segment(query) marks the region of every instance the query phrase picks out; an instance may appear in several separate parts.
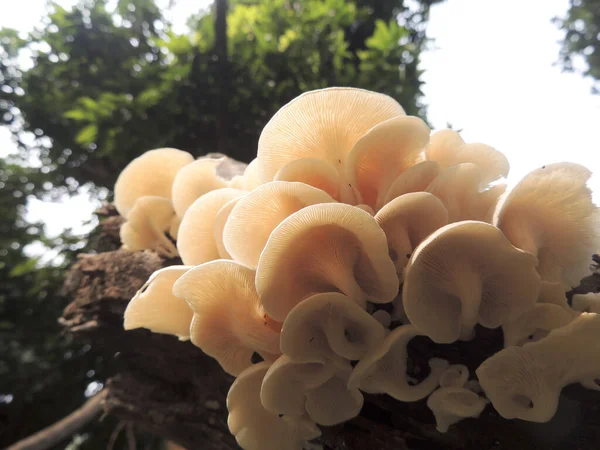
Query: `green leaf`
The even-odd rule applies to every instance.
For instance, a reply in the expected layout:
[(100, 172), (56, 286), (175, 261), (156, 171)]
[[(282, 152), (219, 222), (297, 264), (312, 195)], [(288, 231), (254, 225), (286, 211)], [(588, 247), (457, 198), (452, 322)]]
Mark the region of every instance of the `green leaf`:
[(94, 142), (97, 136), (98, 130), (97, 126), (94, 124), (90, 124), (80, 130), (75, 139), (78, 144), (84, 145), (88, 145)]

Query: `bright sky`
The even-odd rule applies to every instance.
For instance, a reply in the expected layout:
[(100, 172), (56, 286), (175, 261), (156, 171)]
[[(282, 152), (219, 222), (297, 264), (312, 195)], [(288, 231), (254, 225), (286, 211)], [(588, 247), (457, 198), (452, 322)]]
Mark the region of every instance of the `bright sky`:
[[(507, 155), (512, 167), (509, 182), (513, 183), (533, 168), (553, 162), (570, 161), (584, 164), (593, 171), (600, 171), (600, 96), (592, 96), (590, 92), (591, 83), (579, 75), (563, 73), (557, 65), (561, 33), (551, 21), (554, 16), (563, 16), (567, 10), (568, 0), (525, 1), (521, 0), (448, 0), (432, 9), (428, 31), (429, 36), (435, 40), (430, 51), (423, 56), (425, 102), (429, 105), (429, 119), (435, 128), (443, 128), (448, 123), (461, 130), (464, 140), (482, 142), (493, 146)], [(36, 201), (31, 204), (29, 218), (46, 220), (51, 233), (88, 219), (94, 207), (86, 198), (80, 197), (56, 204), (46, 204)], [(21, 0), (2, 10), (0, 25), (27, 30), (38, 22), (43, 13), (45, 0)], [(208, 0), (178, 0), (170, 17), (179, 31), (183, 29), (186, 18)], [(12, 148), (8, 133), (0, 131), (0, 155), (5, 154)], [(591, 180), (596, 202), (600, 203), (600, 175)], [(62, 4), (74, 4), (75, 0), (58, 0)]]

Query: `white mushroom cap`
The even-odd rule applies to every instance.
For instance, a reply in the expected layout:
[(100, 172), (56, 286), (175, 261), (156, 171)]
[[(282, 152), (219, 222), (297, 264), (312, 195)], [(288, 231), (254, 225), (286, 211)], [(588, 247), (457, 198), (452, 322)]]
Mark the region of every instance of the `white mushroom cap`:
[(225, 158), (213, 159), (215, 158), (201, 158), (183, 167), (176, 175), (172, 185), (171, 196), (176, 214), (182, 218), (189, 207), (194, 201), (206, 193), (218, 189), (224, 188), (228, 186), (228, 182), (217, 175), (217, 167), (223, 162)]
[(322, 190), (329, 194), (333, 198), (339, 201), (339, 175), (335, 168), (330, 164), (320, 159), (312, 158), (301, 158), (289, 162), (278, 171), (274, 179), (276, 181), (301, 182)]
[(348, 182), (353, 186), (357, 188), (361, 195), (362, 202), (377, 210), (383, 206), (384, 197), (392, 184), (399, 174), (416, 163), (422, 151), (428, 142), (430, 131), (426, 123), (417, 117), (407, 116), (399, 116), (387, 120), (376, 125), (357, 141), (348, 156), (346, 167), (346, 174)]
[(223, 231), (223, 243), (228, 253), (232, 255), (233, 259), (251, 268), (256, 268), (261, 254), (272, 232), (281, 222), (292, 214), (307, 206), (322, 203), (334, 202), (333, 198), (324, 191), (300, 182), (275, 181), (264, 184), (240, 199), (231, 212)]
[(229, 412), (228, 421), (229, 430), (235, 437), (239, 445), (245, 450), (302, 450), (304, 442), (320, 436), (320, 431), (314, 422), (304, 417), (300, 418), (288, 416), (281, 416), (265, 409), (261, 403), (260, 393), (263, 380), (269, 367), (269, 363), (263, 362), (246, 369), (232, 384), (227, 397), (227, 407)]
[(157, 196), (171, 199), (171, 189), (174, 178), (179, 170), (194, 160), (193, 156), (187, 152), (171, 148), (162, 148), (148, 151), (131, 161), (120, 174), (116, 182), (114, 190), (114, 203), (120, 215), (127, 218), (129, 212), (140, 197), (147, 196)]
[(573, 314), (567, 311), (558, 305), (547, 303), (539, 303), (534, 305), (531, 309), (525, 312), (516, 319), (503, 325), (504, 343), (504, 347), (513, 346), (521, 346), (528, 342), (537, 341), (547, 336), (551, 330), (565, 326), (574, 318)]
[(283, 321), (291, 309), (301, 301), (316, 293), (338, 291), (343, 293), (364, 307), (367, 300), (376, 303), (390, 302), (398, 293), (399, 284), (394, 265), (388, 255), (387, 240), (374, 218), (364, 211), (346, 204), (329, 203), (309, 206), (293, 214), (276, 227), (260, 257), (256, 278), (256, 286), (267, 312), (276, 320)]
[(437, 431), (443, 433), (447, 432), (450, 426), (465, 418), (477, 418), (483, 411), (488, 401), (469, 389), (459, 386), (451, 386), (447, 387), (442, 387), (431, 394), (427, 401), (427, 405), (434, 415), (436, 420), (437, 427)]
[(593, 204), (590, 189), (586, 185), (591, 175), (590, 171), (581, 165), (570, 163), (556, 163), (539, 168), (529, 173), (499, 202), (494, 215), (494, 222), (515, 246), (529, 252), (538, 257), (539, 263), (538, 269), (543, 280), (561, 282), (569, 286), (577, 286), (582, 278), (589, 274), (592, 250), (600, 247), (600, 217), (598, 208)]
[(440, 387), (464, 387), (469, 379), (469, 369), (465, 365), (459, 364), (454, 364), (449, 366), (447, 370), (441, 375), (439, 382)]
[(391, 118), (405, 115), (404, 109), (392, 98), (382, 94), (354, 88), (327, 88), (304, 93), (280, 109), (271, 119), (262, 131), (258, 145), (259, 170), (262, 181), (272, 181), (280, 169), (290, 162), (302, 158), (316, 158), (328, 163), (338, 172), (340, 188), (340, 200), (346, 202), (355, 202), (354, 194), (346, 181), (345, 168), (346, 159), (354, 144), (374, 126)]
[(424, 191), (439, 174), (441, 170), (438, 164), (433, 161), (423, 161), (408, 168), (397, 177), (389, 188), (384, 198), (384, 204), (386, 204), (395, 198), (408, 193)]
[(208, 192), (198, 199), (188, 208), (179, 228), (177, 246), (179, 253), (184, 264), (189, 265), (198, 265), (219, 258), (219, 251), (215, 239), (215, 222), (218, 214), (222, 207), (232, 200), (246, 194), (246, 191), (230, 188), (224, 188)]
[(256, 158), (248, 164), (245, 170), (242, 175), (237, 175), (232, 178), (229, 182), (229, 187), (250, 191), (258, 187), (263, 184), (259, 177), (258, 168), (258, 162)]
[(487, 145), (478, 143), (466, 144), (456, 131), (446, 129), (435, 132), (431, 136), (431, 140), (425, 152), (427, 160), (431, 161), (435, 161), (444, 169), (463, 163), (473, 163), (481, 170), (481, 183), (485, 185), (500, 178), (504, 178), (508, 175), (510, 166), (508, 160), (502, 153)]
[(173, 295), (172, 291), (174, 283), (192, 267), (188, 266), (170, 266), (154, 272), (129, 303), (124, 314), (124, 329), (129, 330), (139, 328), (146, 328), (156, 333), (163, 333), (175, 335), (181, 340), (189, 339), (190, 329), (193, 313), (188, 304), (183, 300)]
[(215, 218), (214, 225), (214, 239), (218, 252), (220, 258), (225, 259), (233, 259), (225, 247), (224, 240), (224, 229), (228, 219), (233, 209), (240, 199), (244, 198), (244, 196), (239, 196), (226, 203), (218, 212)]
[(579, 314), (569, 306), (566, 295), (566, 290), (563, 284), (558, 282), (554, 282), (542, 281), (538, 299), (538, 303), (547, 303), (557, 305), (570, 313), (575, 317)]
[(359, 362), (355, 367), (350, 377), (348, 384), (349, 388), (357, 388), (368, 393), (386, 393), (400, 401), (409, 402), (421, 400), (437, 388), (441, 376), (448, 367), (447, 361), (436, 358), (432, 358), (429, 362), (431, 373), (417, 385), (411, 385), (406, 371), (408, 358), (407, 349), (408, 342), (414, 337), (422, 335), (413, 325), (403, 325), (393, 330), (385, 339), (382, 344), (372, 348)]
[(484, 222), (466, 221), (448, 225), (436, 231), (420, 244), (413, 253), (405, 272), (405, 280), (402, 294), (405, 311), (411, 323), (436, 343), (451, 343), (460, 338), (469, 339), (477, 322), (488, 328), (495, 328), (513, 319), (531, 307), (537, 299), (540, 286), (539, 276), (535, 268), (537, 260), (530, 254), (514, 248), (498, 229)]
[(269, 356), (279, 354), (279, 332), (281, 324), (274, 322), (266, 315), (254, 287), (254, 271), (233, 261), (217, 260), (197, 266), (186, 273), (174, 284), (173, 294), (187, 301), (194, 313), (191, 328), (191, 342), (199, 347), (207, 354), (217, 359), (225, 371), (235, 376), (251, 365), (251, 359), (254, 352)]
[(495, 408), (501, 416), (507, 419), (515, 418), (536, 422), (548, 422), (556, 413), (560, 393), (563, 387), (572, 383), (585, 382), (598, 377), (600, 370), (600, 316), (592, 313), (584, 313), (565, 326), (551, 331), (549, 335), (539, 341), (526, 344), (522, 347), (513, 346), (504, 349), (482, 363), (476, 372), (482, 387)]
[(156, 196), (146, 196), (138, 198), (133, 208), (129, 210), (128, 219), (121, 227), (120, 232), (120, 237), (124, 247), (133, 251), (148, 249), (154, 250), (161, 255), (167, 257), (175, 257), (179, 255), (174, 244), (165, 234), (170, 230), (172, 221), (175, 216), (172, 206), (171, 201), (165, 198)]
[(577, 311), (586, 312), (600, 313), (600, 293), (588, 293), (586, 294), (577, 294), (573, 295), (572, 302), (573, 309)]
[(394, 262), (399, 279), (403, 281), (403, 272), (414, 249), (429, 235), (438, 229), (448, 224), (448, 211), (442, 202), (432, 194), (425, 192), (416, 192), (403, 195), (394, 199), (383, 207), (375, 216), (377, 222), (387, 236), (390, 257)]
[(332, 292), (315, 295), (301, 302), (293, 308), (286, 318), (281, 333), (280, 343), (282, 352), (287, 355), (300, 360), (315, 358), (323, 358), (334, 361), (355, 360), (361, 359), (370, 348), (380, 345), (384, 338), (384, 327), (354, 302), (343, 294)]

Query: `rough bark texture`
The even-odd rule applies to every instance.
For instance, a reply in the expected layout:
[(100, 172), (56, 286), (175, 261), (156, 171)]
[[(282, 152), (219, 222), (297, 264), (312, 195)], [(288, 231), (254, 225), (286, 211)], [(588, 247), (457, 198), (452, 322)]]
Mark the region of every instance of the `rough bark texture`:
[[(165, 261), (152, 252), (133, 253), (121, 250), (115, 250), (93, 255), (82, 255), (71, 271), (65, 285), (65, 292), (74, 300), (65, 310), (61, 322), (75, 335), (88, 337), (114, 351), (119, 363), (119, 373), (108, 381), (105, 411), (160, 436), (174, 441), (188, 449), (225, 450), (238, 448), (227, 428), (226, 394), (233, 379), (222, 371), (217, 363), (188, 342), (181, 342), (170, 336), (153, 334), (145, 330), (124, 331), (122, 326), (124, 310), (129, 300), (153, 271), (179, 261)], [(322, 427), (323, 435), (317, 442), (325, 449), (442, 450), (596, 450), (600, 441), (600, 392), (585, 390), (577, 386), (571, 386), (564, 390), (558, 414), (550, 423), (540, 424), (502, 419), (489, 405), (479, 419), (463, 420), (444, 434), (436, 432), (433, 416), (423, 402), (402, 403), (385, 396), (368, 396), (360, 416), (340, 426)], [(425, 337), (412, 340), (408, 349), (414, 362), (411, 372), (418, 377), (426, 376), (428, 358), (434, 355), (467, 365), (472, 373), (483, 360), (501, 348), (501, 331), (479, 328), (476, 341), (442, 346), (434, 345)], [(118, 227), (110, 223), (97, 237), (105, 244), (118, 242)], [(600, 291), (600, 273), (587, 278), (578, 292)]]

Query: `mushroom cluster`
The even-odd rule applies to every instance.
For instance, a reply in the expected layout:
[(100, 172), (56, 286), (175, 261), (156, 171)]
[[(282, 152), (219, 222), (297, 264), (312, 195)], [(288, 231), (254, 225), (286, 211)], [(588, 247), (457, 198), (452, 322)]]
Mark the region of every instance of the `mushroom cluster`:
[[(600, 389), (600, 329), (597, 302), (577, 312), (566, 301), (565, 292), (587, 274), (592, 251), (600, 247), (600, 214), (586, 185), (591, 173), (584, 167), (570, 163), (549, 164), (531, 172), (509, 192), (502, 182), (510, 168), (504, 155), (488, 145), (464, 142), (457, 131), (443, 130), (432, 134), (424, 121), (407, 115), (399, 104), (388, 96), (354, 88), (332, 88), (307, 92), (283, 107), (266, 125), (259, 140), (257, 157), (244, 170), (225, 178), (218, 170), (224, 159), (201, 158), (195, 161), (188, 153), (172, 149), (149, 150), (126, 167), (115, 186), (115, 205), (127, 220), (120, 231), (124, 246), (132, 250), (152, 249), (167, 257), (180, 256), (182, 264), (157, 271), (131, 301), (125, 313), (125, 329), (144, 328), (188, 339), (236, 378), (228, 395), (229, 427), (244, 450), (300, 450), (304, 442), (320, 435), (319, 427), (342, 423), (360, 414), (364, 393), (385, 393), (404, 403), (427, 399), (441, 433), (460, 419), (478, 416), (490, 401), (503, 417), (545, 422), (553, 416), (562, 386), (577, 382), (588, 388)], [(408, 343), (416, 336), (424, 336), (441, 345), (461, 340), (477, 344), (476, 327), (503, 328), (506, 348), (485, 361), (476, 372), (479, 383), (465, 366), (433, 357), (419, 380), (409, 373)], [(556, 365), (558, 350), (572, 357)]]

